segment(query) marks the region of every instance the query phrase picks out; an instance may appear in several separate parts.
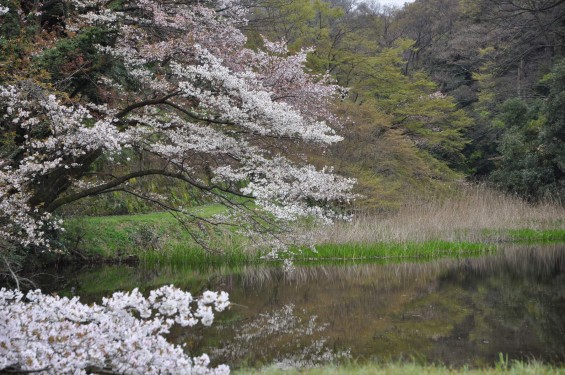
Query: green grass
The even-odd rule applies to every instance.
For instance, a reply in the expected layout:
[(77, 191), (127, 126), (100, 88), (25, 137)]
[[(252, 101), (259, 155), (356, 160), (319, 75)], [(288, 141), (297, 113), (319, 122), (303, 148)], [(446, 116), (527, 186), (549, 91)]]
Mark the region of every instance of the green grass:
[[(258, 261), (260, 254), (249, 252), (246, 239), (227, 228), (209, 226), (204, 230), (196, 224), (192, 229), (192, 234), (208, 242), (209, 250), (203, 249), (180, 222), (168, 212), (156, 212), (156, 213), (132, 215), (74, 218), (65, 222), (66, 233), (63, 239), (64, 246), (71, 252), (87, 258), (107, 259), (134, 256), (146, 263), (199, 264), (238, 264)], [(226, 209), (220, 205), (207, 205), (193, 209), (192, 213), (204, 218), (223, 213)]]
[(565, 241), (565, 229), (548, 229), (544, 230), (524, 229), (518, 229), (514, 230), (508, 230), (508, 236), (515, 242), (558, 242)]
[(451, 375), (456, 374), (479, 375), (495, 375), (499, 374), (518, 375), (550, 375), (565, 374), (565, 368), (561, 368), (534, 362), (529, 363), (517, 362), (508, 363), (506, 362), (501, 362), (494, 367), (474, 369), (466, 368), (452, 368), (441, 365), (424, 365), (413, 363), (395, 363), (379, 364), (375, 363), (363, 364), (348, 364), (301, 370), (281, 370), (272, 368), (260, 369), (242, 369), (232, 372), (236, 375), (251, 375), (255, 374), (278, 375), (293, 375), (297, 374), (310, 375), (393, 375), (397, 374), (408, 375)]
[(204, 267), (211, 266), (234, 266), (249, 263), (257, 263), (261, 262), (261, 254), (258, 252), (248, 252), (244, 249), (240, 247), (226, 247), (223, 251), (215, 250), (206, 250), (193, 244), (190, 247), (183, 243), (177, 243), (166, 246), (165, 251), (143, 251), (139, 256), (141, 261), (146, 264), (169, 264), (182, 266), (185, 265), (195, 265)]
[(451, 257), (477, 255), (493, 252), (497, 249), (493, 244), (479, 244), (464, 242), (430, 241), (423, 242), (389, 243), (379, 243), (335, 244), (328, 243), (317, 245), (315, 251), (308, 249), (303, 251), (295, 257), (300, 260), (333, 259), (359, 259), (382, 258), (424, 258)]
[(503, 242), (520, 243), (540, 243), (565, 242), (565, 229), (560, 228), (548, 229), (517, 228), (519, 229), (483, 229), (480, 234), (481, 240), (484, 243), (499, 243)]

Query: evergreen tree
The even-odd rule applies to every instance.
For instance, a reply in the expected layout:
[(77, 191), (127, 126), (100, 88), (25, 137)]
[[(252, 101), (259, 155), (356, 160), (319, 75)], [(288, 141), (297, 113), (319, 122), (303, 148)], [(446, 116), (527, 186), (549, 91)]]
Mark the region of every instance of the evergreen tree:
[(565, 59), (556, 64), (552, 72), (541, 81), (541, 86), (548, 94), (544, 101), (536, 100), (529, 103), (521, 99), (515, 98), (507, 101), (501, 108), (501, 112), (497, 120), (507, 129), (499, 143), (500, 160), (491, 178), (494, 183), (503, 189), (517, 193), (529, 199), (535, 199), (550, 197), (562, 200), (565, 192)]

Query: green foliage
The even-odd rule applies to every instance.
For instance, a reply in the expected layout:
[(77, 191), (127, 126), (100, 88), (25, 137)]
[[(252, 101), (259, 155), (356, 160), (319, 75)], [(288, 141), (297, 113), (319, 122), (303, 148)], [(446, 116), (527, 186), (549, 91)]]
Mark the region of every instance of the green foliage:
[[(334, 155), (339, 161), (338, 171), (357, 178), (359, 182), (360, 205), (368, 208), (397, 206), (410, 193), (416, 195), (444, 189), (460, 177), (453, 169), (460, 169), (463, 164), (462, 151), (466, 143), (463, 133), (472, 122), (463, 111), (457, 109), (453, 100), (438, 93), (435, 85), (420, 71), (408, 76), (403, 73), (403, 52), (411, 47), (412, 41), (399, 41), (396, 47), (383, 49), (371, 56), (359, 54), (353, 59), (345, 59), (341, 68), (347, 72), (351, 100), (339, 105), (337, 111), (349, 120), (342, 133), (346, 139), (336, 146)], [(344, 80), (344, 74), (337, 74), (338, 80)]]
[(402, 129), (405, 136), (413, 141), (417, 147), (428, 152), (432, 157), (445, 162), (450, 166), (456, 168), (462, 165), (463, 159), (461, 152), (466, 143), (463, 137), (464, 131), (472, 122), (463, 111), (457, 109), (452, 98), (446, 97), (439, 92), (435, 84), (422, 72), (416, 72), (409, 76), (402, 73), (402, 68), (405, 64), (402, 57), (404, 51), (411, 48), (412, 41), (400, 41), (397, 47), (383, 50), (375, 56), (366, 58), (366, 65), (362, 68), (364, 72), (359, 74), (359, 82), (352, 88), (364, 98), (371, 97), (375, 99), (375, 104), (379, 110), (392, 117), (393, 127)]
[(332, 5), (328, 2), (292, 0), (287, 2), (271, 1), (258, 1), (249, 28), (251, 44), (255, 44), (259, 33), (273, 40), (285, 39), (292, 49), (314, 46), (315, 50), (308, 55), (308, 67), (318, 73), (330, 73), (340, 85), (349, 88), (348, 100), (335, 104), (334, 110), (347, 120), (340, 132), (346, 139), (325, 155), (312, 155), (320, 165), (334, 164), (339, 173), (358, 179), (357, 192), (362, 195), (358, 202), (359, 208), (382, 209), (397, 208), (408, 194), (426, 194), (447, 188), (449, 184), (462, 177), (453, 170), (461, 170), (464, 165), (463, 149), (467, 143), (463, 135), (471, 123), (471, 119), (458, 108), (453, 98), (441, 95), (437, 86), (424, 72), (415, 70), (408, 76), (405, 71), (407, 51), (412, 51), (414, 42), (405, 38), (389, 43), (383, 43), (390, 21), (382, 14), (368, 6), (362, 6), (356, 11), (344, 4)]
[[(9, 41), (15, 38), (19, 35), (21, 28), (20, 21), (19, 17), (17, 13), (17, 9), (19, 9), (19, 1), (15, 0), (0, 0), (0, 7), (8, 7), (9, 11), (5, 14), (0, 17), (0, 48), (2, 48), (0, 51), (5, 51), (4, 48), (7, 48), (10, 43)], [(3, 55), (4, 57), (7, 55)]]
[(495, 251), (496, 247), (490, 244), (479, 244), (464, 242), (430, 241), (424, 242), (391, 243), (355, 244), (321, 244), (316, 246), (316, 251), (306, 250), (296, 256), (296, 260), (306, 259), (310, 260), (339, 259), (358, 259), (401, 258), (423, 258), (428, 259), (432, 258), (453, 257), (480, 255)]
[[(357, 178), (356, 191), (361, 195), (356, 204), (361, 209), (395, 209), (409, 196), (427, 195), (450, 189), (450, 181), (457, 179), (458, 174), (449, 169), (447, 165), (432, 157), (429, 153), (416, 147), (413, 142), (405, 136), (403, 130), (393, 126), (391, 116), (383, 113), (377, 109), (377, 102), (373, 99), (357, 104), (347, 101), (338, 106), (338, 113), (348, 119), (341, 133), (345, 139), (333, 147), (329, 156), (339, 172)], [(327, 156), (323, 160), (320, 156), (320, 164), (327, 163)]]
[(562, 60), (555, 65), (552, 71), (542, 82), (549, 86), (549, 95), (547, 99), (545, 114), (547, 121), (544, 127), (540, 129), (540, 142), (542, 146), (541, 153), (552, 166), (555, 180), (554, 185), (550, 187), (559, 193), (560, 198), (565, 196), (565, 60)]
[(32, 64), (31, 65), (30, 57), (38, 48), (45, 44), (45, 40), (40, 38), (38, 33), (40, 29), (39, 25), (40, 19), (31, 12), (24, 14), (21, 10), (21, 6), (20, 1), (14, 0), (0, 0), (0, 7), (8, 7), (9, 11), (0, 17), (0, 84), (6, 83), (15, 80), (20, 80), (31, 79), (42, 83), (46, 81), (45, 73)]
[[(113, 68), (113, 63), (104, 55), (97, 51), (96, 45), (109, 45), (114, 37), (113, 32), (99, 27), (90, 27), (82, 29), (79, 33), (66, 38), (58, 39), (54, 46), (48, 49), (37, 57), (37, 65), (50, 73), (51, 77), (61, 90), (69, 92), (72, 97), (78, 91), (96, 100), (100, 94), (92, 83), (96, 81), (98, 75), (117, 69), (116, 76), (120, 76), (119, 65)], [(126, 81), (128, 76), (124, 75), (120, 81)]]
[[(61, 208), (59, 214), (65, 217), (71, 217), (77, 215), (86, 216), (122, 215), (150, 213), (156, 211), (161, 211), (165, 208), (147, 199), (140, 199), (139, 197), (123, 191), (116, 191), (105, 194), (96, 196), (88, 197)], [(167, 195), (170, 199), (170, 203), (172, 207), (189, 207), (201, 205), (208, 202), (197, 189), (188, 187), (178, 181), (168, 178), (160, 176), (154, 176), (149, 178), (137, 179), (133, 179), (130, 183), (130, 188), (135, 189), (145, 189), (149, 195)]]
[(253, 13), (248, 31), (249, 43), (250, 47), (262, 45), (262, 36), (270, 40), (286, 40), (291, 51), (297, 51), (303, 48), (326, 44), (332, 33), (332, 27), (336, 20), (343, 15), (343, 9), (323, 0), (294, 0), (290, 1), (270, 0), (258, 1)]
[[(538, 83), (564, 55), (564, 26), (561, 20), (565, 10), (565, 2), (550, 0), (542, 2), (519, 0), (503, 3), (490, 0), (423, 0), (408, 4), (393, 17), (389, 28), (397, 38), (412, 38), (415, 42), (415, 48), (408, 52), (406, 71), (423, 70), (438, 84), (442, 91), (454, 97), (459, 108), (464, 108), (474, 120), (465, 137), (472, 141), (465, 146), (464, 154), (467, 158), (465, 171), (475, 177), (483, 178), (502, 166), (496, 161), (501, 156), (497, 146), (506, 130), (499, 116), (502, 103), (514, 97), (524, 100), (530, 105), (531, 99), (546, 95)], [(523, 176), (530, 181), (537, 181), (539, 176)]]
[(552, 73), (545, 77), (541, 84), (546, 86), (549, 93), (545, 102), (537, 101), (527, 102), (520, 99), (510, 99), (500, 107), (500, 113), (497, 120), (505, 126), (505, 131), (498, 148), (501, 155), (497, 170), (492, 174), (492, 181), (498, 186), (506, 190), (515, 192), (530, 199), (537, 199), (547, 197), (561, 200), (565, 195), (565, 70), (565, 60), (556, 64)]

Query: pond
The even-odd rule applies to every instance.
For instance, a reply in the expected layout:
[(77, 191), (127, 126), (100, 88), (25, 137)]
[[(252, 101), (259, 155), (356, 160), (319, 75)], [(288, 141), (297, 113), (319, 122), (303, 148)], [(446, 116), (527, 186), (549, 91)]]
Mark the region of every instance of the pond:
[(535, 248), (526, 246), (502, 249), (497, 254), (476, 258), (438, 260), (427, 262), (408, 262), (392, 264), (349, 264), (297, 265), (291, 273), (279, 267), (244, 267), (237, 269), (196, 270), (179, 267), (106, 267), (70, 272), (63, 278), (45, 281), (44, 287), (80, 295), (82, 301), (95, 301), (117, 289), (130, 289), (136, 286), (148, 290), (160, 285), (173, 283), (196, 294), (207, 289), (228, 291), (234, 304), (229, 311), (219, 314), (213, 326), (174, 330), (168, 338), (177, 343), (185, 343), (192, 354), (207, 352), (215, 364), (226, 363), (233, 368), (274, 364), (280, 367), (309, 366), (351, 358), (362, 362), (366, 360), (409, 360), (442, 363), (454, 366), (478, 366), (495, 364), (501, 352), (510, 359), (532, 360), (536, 359), (555, 364), (565, 364), (565, 245), (553, 245)]

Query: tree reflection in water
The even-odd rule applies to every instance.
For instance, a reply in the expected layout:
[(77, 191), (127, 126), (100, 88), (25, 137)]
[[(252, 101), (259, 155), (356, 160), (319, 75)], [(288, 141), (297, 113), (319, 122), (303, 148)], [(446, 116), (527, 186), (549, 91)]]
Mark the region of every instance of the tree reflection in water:
[[(524, 247), (503, 249), (496, 255), (472, 259), (450, 259), (421, 263), (314, 266), (301, 266), (289, 275), (276, 268), (249, 268), (238, 274), (223, 276), (221, 284), (233, 286), (229, 291), (232, 299), (249, 308), (231, 311), (238, 320), (223, 326), (222, 348), (241, 348), (237, 355), (220, 359), (229, 363), (264, 364), (279, 361), (280, 355), (294, 353), (299, 358), (302, 350), (306, 350), (319, 338), (296, 331), (291, 334), (285, 328), (276, 333), (267, 317), (283, 317), (282, 311), (290, 305), (294, 313), (299, 313), (303, 328), (307, 326), (309, 316), (314, 317), (317, 325), (324, 328), (324, 345), (338, 353), (349, 350), (354, 359), (391, 359), (414, 358), (454, 365), (482, 365), (497, 362), (499, 353), (507, 353), (510, 359), (537, 359), (554, 363), (565, 363), (565, 248), (561, 246), (545, 246), (541, 248)], [(296, 361), (297, 366), (317, 364), (305, 361)], [(248, 341), (241, 339), (251, 332)], [(338, 354), (330, 359), (343, 358)]]
[(501, 249), (497, 254), (478, 258), (450, 259), (395, 264), (321, 265), (296, 266), (294, 273), (286, 273), (278, 267), (245, 267), (237, 269), (203, 270), (172, 268), (131, 269), (115, 267), (80, 272), (72, 279), (82, 300), (92, 301), (116, 289), (131, 289), (136, 285), (144, 285), (147, 289), (170, 283), (195, 293), (207, 289), (225, 289), (235, 304), (229, 312), (223, 314), (215, 325), (202, 331), (174, 330), (169, 337), (173, 341), (186, 344), (191, 353), (210, 352), (214, 363), (227, 363), (232, 367), (277, 364), (282, 367), (295, 366), (310, 366), (343, 358), (383, 360), (409, 358), (421, 358), (428, 362), (440, 362), (455, 366), (493, 364), (498, 360), (499, 353), (508, 354), (509, 359), (535, 359), (558, 364), (565, 364), (565, 245), (547, 245), (542, 247), (525, 246)]

